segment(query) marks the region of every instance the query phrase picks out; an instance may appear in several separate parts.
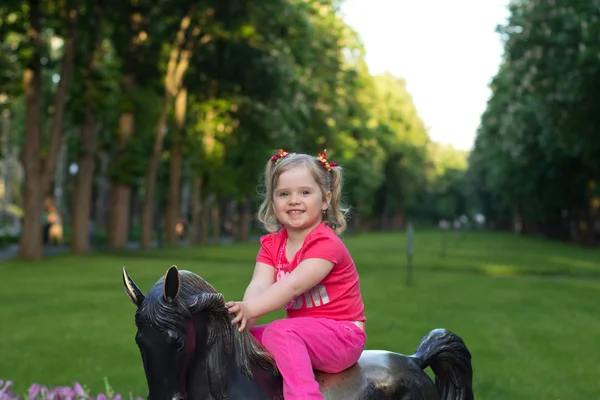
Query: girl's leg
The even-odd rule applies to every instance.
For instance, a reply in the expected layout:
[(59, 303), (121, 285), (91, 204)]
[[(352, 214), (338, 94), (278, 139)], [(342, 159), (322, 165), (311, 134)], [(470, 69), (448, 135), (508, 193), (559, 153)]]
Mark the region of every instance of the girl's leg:
[(254, 328), (252, 332), (274, 357), (284, 380), (284, 396), (286, 400), (301, 399), (305, 400), (316, 399), (323, 399), (318, 383), (315, 379), (313, 369), (329, 373), (341, 372), (356, 363), (364, 348), (366, 337), (365, 333), (358, 327), (352, 323), (321, 318), (308, 318), (300, 317), (274, 321), (267, 325)]
[(262, 337), (265, 329), (268, 325), (269, 324), (265, 324), (263, 325), (258, 325), (252, 328), (250, 332), (262, 345), (263, 341), (262, 343)]

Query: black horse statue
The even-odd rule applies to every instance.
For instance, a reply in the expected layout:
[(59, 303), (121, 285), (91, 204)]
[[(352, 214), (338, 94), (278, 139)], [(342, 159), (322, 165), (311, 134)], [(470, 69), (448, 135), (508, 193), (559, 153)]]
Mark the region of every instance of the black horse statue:
[[(126, 293), (137, 308), (135, 319), (137, 330), (135, 340), (140, 350), (149, 390), (148, 400), (218, 400), (227, 398), (234, 400), (260, 400), (283, 399), (282, 380), (272, 357), (248, 331), (239, 332), (230, 322), (232, 318), (226, 309), (224, 297), (207, 282), (192, 272), (180, 270), (172, 265), (145, 296), (123, 267), (123, 282)], [(365, 350), (357, 363), (348, 369), (337, 374), (315, 373), (325, 399), (400, 400), (418, 399), (427, 400), (473, 400), (471, 356), (461, 338), (444, 329), (435, 329), (423, 338), (412, 357), (387, 351)], [(430, 366), (436, 377), (435, 384), (423, 369)]]

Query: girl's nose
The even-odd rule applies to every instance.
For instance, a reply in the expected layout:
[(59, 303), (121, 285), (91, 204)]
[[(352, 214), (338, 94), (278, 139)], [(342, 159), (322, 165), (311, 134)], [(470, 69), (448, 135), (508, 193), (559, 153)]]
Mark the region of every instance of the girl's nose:
[(295, 204), (299, 203), (299, 196), (295, 194), (291, 194), (289, 198), (289, 203), (291, 204)]

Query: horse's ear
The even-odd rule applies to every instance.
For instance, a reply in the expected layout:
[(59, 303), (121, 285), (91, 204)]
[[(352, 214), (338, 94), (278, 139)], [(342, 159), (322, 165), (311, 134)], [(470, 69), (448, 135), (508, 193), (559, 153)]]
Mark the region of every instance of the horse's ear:
[(122, 275), (124, 287), (126, 293), (134, 305), (140, 307), (145, 297), (128, 273), (125, 267), (123, 267)]
[(172, 265), (168, 270), (165, 276), (163, 289), (164, 301), (170, 302), (174, 300), (177, 296), (179, 292), (180, 286), (180, 281), (179, 272), (176, 266)]

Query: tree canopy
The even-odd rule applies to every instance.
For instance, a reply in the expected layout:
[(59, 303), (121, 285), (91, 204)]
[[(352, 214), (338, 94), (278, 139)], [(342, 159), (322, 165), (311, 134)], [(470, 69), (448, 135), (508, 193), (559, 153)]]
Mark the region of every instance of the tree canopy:
[(591, 244), (598, 240), (598, 222), (600, 163), (600, 137), (597, 132), (600, 115), (595, 108), (600, 96), (600, 62), (597, 56), (600, 48), (596, 38), (600, 29), (598, 1), (560, 3), (537, 0), (511, 2), (509, 21), (497, 29), (504, 39), (505, 53), (503, 62), (491, 83), (492, 94), (482, 118), (473, 151), (469, 159), (470, 192), (477, 198), (482, 210), (498, 226), (515, 226), (525, 232), (542, 233), (552, 237), (577, 240), (582, 243)]
[[(401, 227), (407, 218), (454, 217), (460, 209), (456, 200), (440, 207), (438, 196), (454, 196), (457, 179), (444, 171), (466, 168), (451, 156), (444, 158), (430, 138), (401, 77), (371, 74), (365, 62), (365, 50), (358, 34), (342, 19), (339, 0), (278, 0), (266, 2), (222, 0), (199, 3), (187, 0), (70, 1), (9, 0), (0, 5), (0, 77), (2, 117), (3, 158), (18, 152), (26, 176), (4, 202), (15, 202), (25, 210), (19, 250), (23, 258), (36, 259), (42, 257), (42, 221), (49, 208), (61, 215), (74, 253), (89, 250), (89, 232), (102, 233), (110, 248), (123, 248), (133, 239), (147, 249), (158, 239), (176, 245), (184, 225), (194, 241), (209, 241), (209, 227), (217, 239), (225, 230), (244, 241), (254, 228), (251, 216), (259, 199), (259, 181), (267, 159), (279, 148), (316, 154), (326, 148), (330, 157), (345, 167), (345, 201), (353, 208), (352, 229)], [(2, 179), (15, 181), (7, 174)]]

